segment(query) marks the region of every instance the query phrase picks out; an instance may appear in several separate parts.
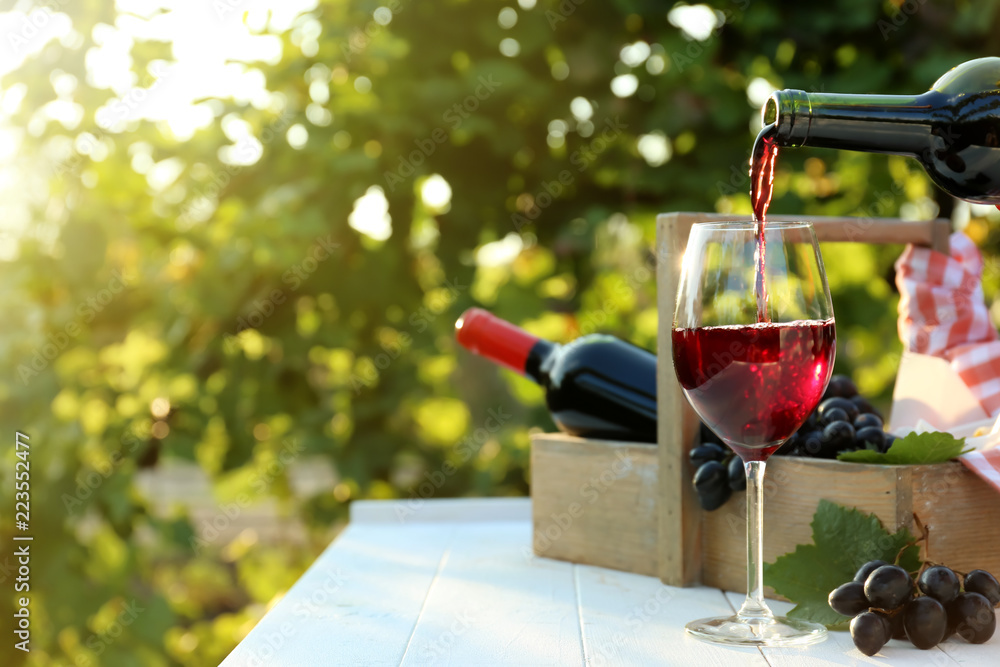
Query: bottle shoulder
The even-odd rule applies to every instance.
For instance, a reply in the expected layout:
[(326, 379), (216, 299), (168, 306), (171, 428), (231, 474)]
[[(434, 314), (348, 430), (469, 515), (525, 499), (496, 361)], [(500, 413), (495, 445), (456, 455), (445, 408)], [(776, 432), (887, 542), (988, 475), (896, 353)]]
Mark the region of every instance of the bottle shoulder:
[(931, 87), (930, 91), (952, 96), (968, 93), (985, 92), (989, 91), (996, 92), (1000, 91), (1000, 57), (986, 57), (965, 62), (950, 70), (940, 77)]
[(645, 390), (655, 391), (656, 356), (648, 351), (614, 337), (600, 334), (592, 334), (578, 339), (558, 349), (550, 358), (547, 371), (549, 389), (558, 390), (565, 382), (583, 374), (591, 374), (610, 379), (619, 378), (629, 384), (637, 384)]

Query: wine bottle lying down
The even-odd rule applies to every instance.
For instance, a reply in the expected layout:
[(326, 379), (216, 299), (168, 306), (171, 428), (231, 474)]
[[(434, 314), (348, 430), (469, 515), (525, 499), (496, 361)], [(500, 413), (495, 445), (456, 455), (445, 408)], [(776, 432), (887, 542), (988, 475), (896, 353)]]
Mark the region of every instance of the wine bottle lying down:
[(547, 406), (558, 428), (567, 433), (584, 437), (650, 442), (656, 442), (657, 403), (656, 390), (656, 355), (612, 336), (599, 334), (586, 335), (566, 345), (559, 345), (539, 338), (481, 309), (473, 308), (466, 311), (456, 323), (456, 338), (461, 345), (471, 351), (533, 380), (545, 389)]

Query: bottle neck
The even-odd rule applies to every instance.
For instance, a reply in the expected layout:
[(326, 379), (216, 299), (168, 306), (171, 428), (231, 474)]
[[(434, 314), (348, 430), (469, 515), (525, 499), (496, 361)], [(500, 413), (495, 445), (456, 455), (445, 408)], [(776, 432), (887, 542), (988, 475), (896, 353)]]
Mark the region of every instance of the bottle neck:
[(560, 347), (556, 344), (543, 340), (508, 322), (497, 317), (482, 309), (473, 308), (466, 311), (456, 323), (456, 339), (463, 347), (500, 365), (542, 383), (547, 375), (548, 366), (545, 362)]
[(774, 93), (763, 109), (763, 124), (775, 124), (775, 141), (781, 146), (811, 146), (870, 152), (906, 155), (917, 155), (925, 151), (929, 143), (937, 107), (933, 102), (938, 93), (931, 92), (916, 96), (888, 95), (850, 95), (811, 93), (799, 90), (782, 90)]

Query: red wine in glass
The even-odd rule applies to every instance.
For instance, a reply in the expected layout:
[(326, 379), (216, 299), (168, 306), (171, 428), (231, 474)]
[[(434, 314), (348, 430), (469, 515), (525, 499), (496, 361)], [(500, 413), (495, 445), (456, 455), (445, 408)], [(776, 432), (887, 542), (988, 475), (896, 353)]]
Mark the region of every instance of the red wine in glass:
[(775, 324), (736, 325), (677, 328), (672, 331), (673, 357), (677, 377), (693, 406), (707, 425), (745, 461), (765, 460), (802, 425), (823, 394), (831, 372), (835, 354), (835, 325), (831, 319)]
[[(830, 377), (835, 355), (835, 328), (832, 306), (815, 232), (809, 222), (759, 221), (742, 222), (709, 222), (692, 225), (681, 268), (670, 343), (676, 375), (685, 395), (704, 422), (742, 458), (747, 475), (747, 597), (735, 615), (694, 620), (684, 627), (689, 634), (707, 641), (746, 646), (791, 646), (823, 641), (827, 631), (821, 624), (773, 615), (763, 598), (763, 480), (767, 458), (802, 424), (820, 399)], [(769, 187), (776, 150), (767, 144), (765, 132), (755, 162), (755, 200), (763, 218), (767, 195), (759, 191)], [(764, 262), (765, 238), (769, 257)], [(767, 285), (770, 301), (762, 288)]]

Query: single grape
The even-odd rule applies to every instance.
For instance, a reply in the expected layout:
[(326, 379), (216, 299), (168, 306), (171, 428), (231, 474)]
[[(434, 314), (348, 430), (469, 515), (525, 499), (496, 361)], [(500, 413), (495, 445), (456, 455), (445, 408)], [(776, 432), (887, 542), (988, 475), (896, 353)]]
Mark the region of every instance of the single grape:
[(726, 504), (732, 494), (732, 490), (726, 487), (704, 492), (698, 494), (699, 505), (706, 511), (714, 511)]
[(823, 442), (822, 431), (810, 431), (805, 436), (799, 446), (800, 451), (806, 456), (811, 457), (818, 457), (823, 448)]
[(848, 422), (848, 417), (847, 412), (841, 408), (835, 407), (825, 411), (820, 421), (821, 425), (824, 426), (837, 421), (841, 421)]
[(729, 486), (732, 491), (742, 491), (746, 489), (746, 476), (744, 463), (740, 457), (734, 456), (729, 462), (727, 466), (728, 482)]
[(858, 394), (857, 388), (854, 382), (846, 375), (837, 374), (832, 376), (824, 394), (824, 398), (837, 397), (850, 398)]
[(1000, 582), (991, 574), (984, 570), (978, 569), (970, 572), (965, 576), (964, 583), (965, 592), (978, 593), (984, 596), (991, 604), (995, 606), (1000, 603)]
[(932, 648), (942, 641), (946, 632), (947, 620), (947, 614), (944, 606), (934, 598), (923, 596), (910, 600), (904, 607), (902, 613), (903, 624), (906, 636), (915, 647), (924, 650)]
[(924, 594), (946, 605), (956, 598), (960, 591), (960, 583), (956, 574), (949, 568), (942, 566), (934, 566), (923, 571), (918, 580), (918, 587)]
[(718, 461), (707, 461), (696, 470), (693, 480), (693, 484), (698, 496), (700, 504), (704, 510), (711, 511), (720, 507), (730, 498), (732, 491), (729, 486), (726, 466)]
[(823, 429), (822, 442), (820, 453), (820, 458), (836, 458), (837, 453), (853, 447), (855, 440), (855, 432), (853, 426), (846, 421), (836, 421), (829, 424)]
[(806, 420), (804, 424), (800, 427), (799, 432), (805, 433), (811, 431), (817, 430), (819, 426), (819, 416), (818, 411), (814, 409)]
[(912, 596), (914, 584), (909, 574), (903, 568), (893, 565), (884, 565), (873, 571), (865, 581), (864, 590), (866, 596), (873, 606), (886, 610), (892, 610), (898, 608)]
[(884, 618), (890, 628), (890, 637), (893, 639), (906, 639), (906, 635), (903, 623), (903, 615), (899, 609), (893, 612), (888, 612), (872, 608), (872, 612)]
[(848, 399), (839, 397), (834, 397), (823, 400), (819, 405), (817, 409), (821, 421), (825, 416), (827, 411), (835, 408), (839, 408), (844, 410), (848, 417), (846, 421), (852, 422), (857, 418), (860, 413), (857, 407), (853, 402)]
[(856, 573), (853, 581), (864, 584), (872, 572), (882, 566), (888, 565), (889, 564), (882, 560), (873, 560), (864, 564)]
[(880, 417), (874, 414), (861, 412), (854, 420), (853, 424), (856, 430), (871, 426), (872, 427), (876, 427), (880, 430), (882, 430), (884, 425)]
[(882, 452), (883, 453), (887, 452), (891, 447), (895, 440), (897, 439), (896, 436), (890, 433), (885, 433), (884, 440), (885, 440), (884, 445)]
[(862, 414), (872, 414), (882, 419), (881, 415), (868, 400), (860, 395), (851, 397), (850, 399)]
[(855, 645), (865, 656), (872, 656), (884, 647), (890, 638), (891, 630), (889, 623), (884, 617), (871, 612), (862, 612), (853, 618), (850, 624), (850, 632)]
[(858, 447), (878, 452), (882, 452), (885, 444), (885, 435), (881, 427), (869, 426), (857, 429), (855, 436), (855, 441)]
[(721, 445), (714, 443), (703, 443), (690, 450), (689, 457), (692, 464), (695, 468), (698, 468), (708, 461), (722, 461), (729, 451)]
[(984, 643), (992, 637), (996, 628), (996, 614), (988, 599), (979, 593), (967, 592), (960, 595), (948, 605), (947, 610), (949, 625), (961, 637), (970, 643), (979, 644)]
[(908, 639), (905, 630), (903, 614), (898, 612), (890, 619), (890, 624), (892, 629), (891, 638), (894, 639)]
[(853, 581), (844, 584), (835, 589), (829, 594), (828, 601), (831, 608), (838, 613), (845, 616), (853, 617), (869, 608), (870, 604), (864, 594), (864, 585), (860, 582)]

